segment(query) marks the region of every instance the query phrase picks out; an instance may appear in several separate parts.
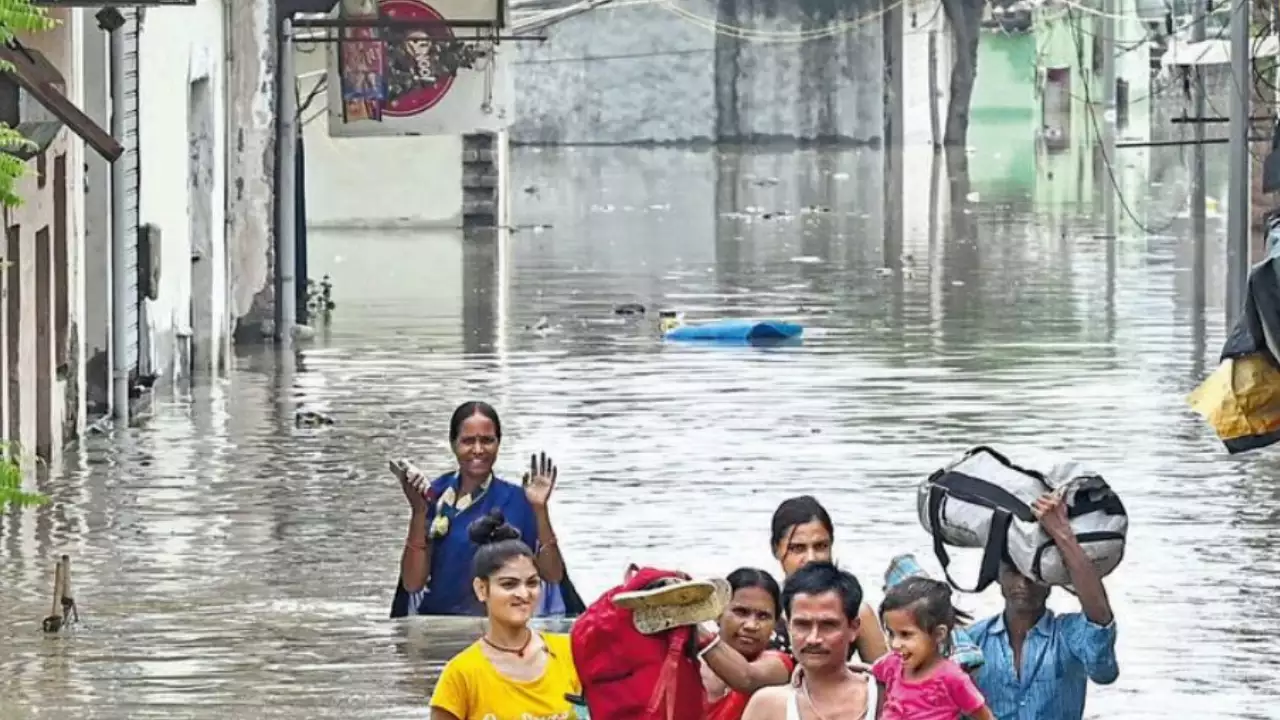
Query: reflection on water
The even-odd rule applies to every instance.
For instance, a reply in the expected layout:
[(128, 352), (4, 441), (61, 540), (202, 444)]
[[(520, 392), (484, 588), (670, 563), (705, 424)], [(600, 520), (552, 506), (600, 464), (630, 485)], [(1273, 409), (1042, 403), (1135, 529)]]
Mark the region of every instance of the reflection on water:
[[(1036, 190), (986, 203), (936, 170), (929, 152), (898, 157), (896, 178), (879, 151), (719, 154), (668, 150), (593, 149), (517, 153), (517, 222), (551, 228), (467, 242), (452, 233), (311, 234), (312, 270), (334, 276), (334, 325), (296, 363), (264, 353), (243, 357), (228, 380), (174, 394), (148, 425), (110, 443), (94, 438), (48, 490), (54, 507), (4, 518), (0, 544), (0, 716), (179, 717), (397, 718), (422, 713), (434, 674), (478, 629), (472, 621), (399, 623), (385, 620), (408, 512), (384, 459), (405, 453), (445, 471), (447, 414), (461, 399), (490, 397), (503, 412), (508, 434), (502, 467), (514, 475), (525, 453), (546, 447), (565, 469), (553, 510), (574, 579), (588, 597), (604, 589), (633, 561), (722, 574), (744, 563), (770, 568), (767, 521), (778, 500), (803, 491), (817, 493), (837, 517), (837, 552), (878, 601), (879, 578), (890, 557), (909, 550), (930, 557), (914, 508), (914, 484), (967, 444), (997, 440), (1067, 449), (1101, 464), (1132, 510), (1133, 530), (1127, 561), (1108, 584), (1120, 622), (1121, 680), (1091, 693), (1090, 717), (1262, 717), (1279, 698), (1278, 650), (1275, 459), (1267, 454), (1229, 460), (1183, 402), (1222, 335), (1221, 314), (1193, 305), (1192, 248), (1178, 238), (1137, 236), (1122, 220), (1118, 239), (1105, 238), (1091, 199)], [(692, 319), (763, 314), (801, 321), (810, 329), (802, 347), (781, 349), (667, 347), (655, 341), (653, 322), (614, 316), (613, 303), (684, 309)], [(53, 556), (70, 551), (85, 624), (64, 638), (41, 636)], [(292, 413), (303, 404), (333, 415), (332, 428), (297, 428)], [(990, 592), (965, 604), (984, 614), (999, 606)], [(1220, 231), (1214, 228), (1207, 256), (1221, 257)], [(1065, 171), (1034, 182), (1077, 183)]]

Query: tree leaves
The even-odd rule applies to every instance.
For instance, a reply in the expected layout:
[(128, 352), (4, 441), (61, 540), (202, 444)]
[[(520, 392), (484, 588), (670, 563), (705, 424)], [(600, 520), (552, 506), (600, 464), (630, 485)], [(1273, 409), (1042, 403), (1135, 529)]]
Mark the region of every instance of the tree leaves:
[(28, 507), (46, 504), (49, 500), (46, 496), (36, 493), (23, 492), (22, 487), (24, 474), (16, 458), (17, 454), (16, 445), (0, 443), (0, 448), (4, 453), (0, 460), (0, 511), (11, 505), (21, 507)]
[[(12, 153), (33, 148), (33, 144), (7, 124), (0, 123), (0, 206), (15, 207), (22, 203), (22, 198), (16, 194), (15, 184), (24, 176), (27, 168), (26, 163)], [(0, 0), (0, 43), (8, 44), (15, 40), (17, 33), (35, 33), (49, 30), (57, 25), (57, 21), (49, 16), (46, 8), (35, 6), (28, 0)], [(0, 60), (0, 72), (12, 70), (12, 66)], [(4, 486), (0, 484), (0, 508), (5, 504)]]

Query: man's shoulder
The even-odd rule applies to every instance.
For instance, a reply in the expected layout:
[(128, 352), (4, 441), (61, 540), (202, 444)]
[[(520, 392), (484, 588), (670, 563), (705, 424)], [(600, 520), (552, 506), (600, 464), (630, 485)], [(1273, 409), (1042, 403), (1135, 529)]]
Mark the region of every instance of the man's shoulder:
[(988, 633), (997, 622), (1001, 619), (1001, 615), (998, 614), (977, 620), (970, 625), (966, 630), (972, 638), (977, 639), (978, 636)]
[(789, 685), (763, 687), (752, 693), (749, 705), (764, 709), (783, 708), (785, 704), (793, 696), (793, 689)]

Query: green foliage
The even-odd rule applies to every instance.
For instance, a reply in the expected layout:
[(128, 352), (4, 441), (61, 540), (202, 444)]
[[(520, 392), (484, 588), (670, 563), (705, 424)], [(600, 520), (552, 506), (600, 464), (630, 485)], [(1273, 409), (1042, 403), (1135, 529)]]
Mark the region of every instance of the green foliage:
[[(0, 123), (0, 206), (13, 207), (21, 204), (22, 199), (15, 194), (15, 184), (25, 173), (27, 164), (12, 153), (25, 149), (30, 149), (33, 145), (13, 128), (4, 123)], [(46, 9), (32, 5), (29, 0), (0, 0), (0, 43), (7, 44), (14, 40), (17, 33), (35, 33), (49, 30), (55, 26), (55, 20), (49, 17)], [(4, 486), (0, 483), (0, 507), (4, 504)], [(0, 72), (12, 69), (7, 63), (0, 62)]]
[(22, 507), (26, 507), (44, 504), (48, 502), (48, 497), (35, 493), (22, 492), (23, 472), (17, 458), (19, 453), (15, 445), (0, 443), (0, 450), (3, 454), (0, 458), (0, 511), (11, 505)]

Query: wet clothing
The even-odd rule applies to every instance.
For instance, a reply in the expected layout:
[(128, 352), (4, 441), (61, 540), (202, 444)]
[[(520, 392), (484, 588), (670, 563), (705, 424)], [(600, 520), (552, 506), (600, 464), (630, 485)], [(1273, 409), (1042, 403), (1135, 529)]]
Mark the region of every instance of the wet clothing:
[(975, 713), (985, 705), (984, 697), (967, 674), (953, 661), (943, 658), (929, 675), (921, 679), (906, 678), (904, 662), (900, 655), (891, 652), (879, 659), (872, 668), (876, 680), (884, 686), (885, 702), (881, 716), (882, 720), (954, 720)]
[[(431, 564), (427, 586), (410, 594), (398, 583), (391, 613), (392, 618), (413, 615), (456, 615), (483, 616), (486, 610), (475, 595), (472, 583), (472, 563), (477, 547), (468, 537), (468, 525), (496, 508), (502, 510), (506, 523), (520, 531), (522, 540), (536, 553), (539, 548), (535, 513), (521, 486), (493, 477), (474, 493), (459, 497), (460, 478), (456, 472), (443, 475), (431, 483), (431, 494), (439, 499), (434, 507), (429, 508), (427, 520), (428, 535), (431, 539)], [(537, 615), (576, 615), (584, 610), (583, 604), (567, 578), (560, 584), (544, 583)]]
[[(708, 702), (706, 710), (706, 720), (740, 720), (752, 694), (730, 689), (728, 693), (716, 700)], [(784, 665), (789, 673), (794, 670), (795, 662), (790, 654), (768, 649), (764, 654), (776, 656)]]
[(482, 641), (478, 641), (451, 659), (442, 672), (431, 697), (430, 707), (443, 709), (461, 720), (559, 720), (576, 716), (572, 703), (566, 696), (580, 694), (581, 687), (572, 658), (569, 637), (561, 634), (543, 634), (548, 654), (546, 667), (541, 677), (527, 682), (513, 680), (500, 674), (483, 651)]
[(1106, 626), (1094, 624), (1082, 612), (1057, 615), (1047, 610), (1026, 637), (1021, 658), (1021, 674), (1015, 670), (1013, 653), (1003, 614), (979, 621), (969, 628), (970, 634), (983, 652), (986, 664), (978, 671), (976, 682), (997, 720), (1081, 720), (1084, 712), (1088, 680), (1104, 685), (1114, 682), (1119, 672), (1115, 652), (1116, 630), (1115, 621)]

